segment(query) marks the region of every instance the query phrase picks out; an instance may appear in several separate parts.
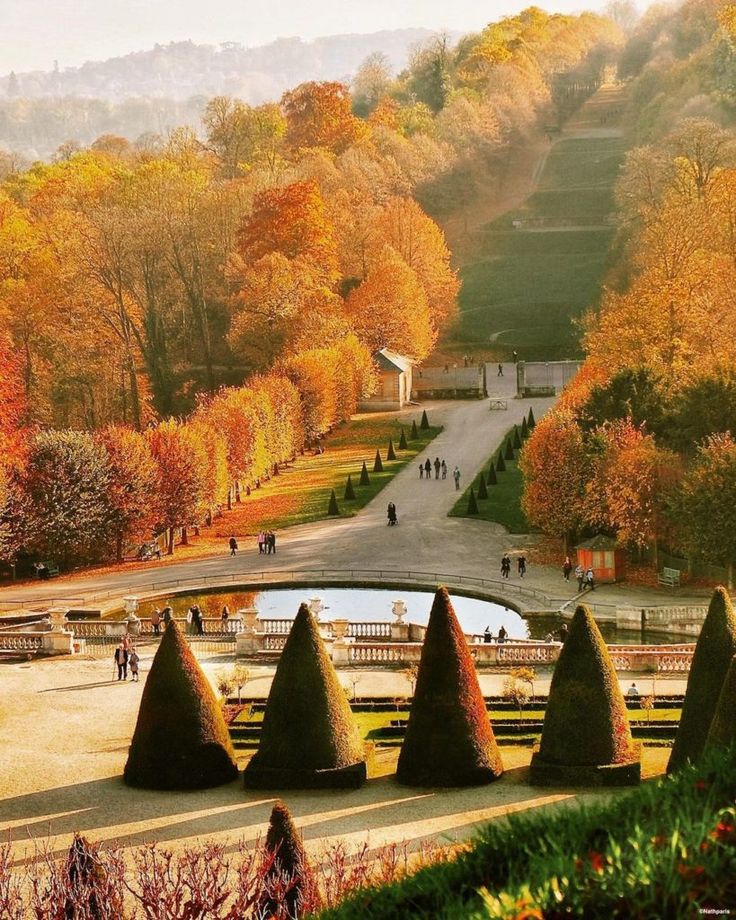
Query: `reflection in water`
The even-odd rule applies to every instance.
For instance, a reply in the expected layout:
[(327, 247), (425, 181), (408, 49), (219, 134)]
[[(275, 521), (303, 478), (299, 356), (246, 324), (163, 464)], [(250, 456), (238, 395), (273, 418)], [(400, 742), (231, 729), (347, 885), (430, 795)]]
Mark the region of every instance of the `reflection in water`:
[[(223, 605), (227, 604), (231, 614), (244, 607), (256, 606), (261, 618), (290, 619), (294, 617), (300, 603), (319, 596), (325, 608), (320, 618), (326, 620), (343, 618), (355, 621), (393, 621), (392, 604), (397, 599), (405, 600), (407, 607), (406, 621), (427, 624), (433, 596), (431, 592), (400, 589), (389, 589), (300, 587), (271, 589), (258, 592), (203, 592), (161, 599), (156, 603), (160, 608), (167, 602), (174, 608), (175, 616), (183, 618), (189, 606), (197, 602), (206, 617), (220, 617)], [(450, 596), (464, 632), (479, 634), (489, 627), (495, 637), (503, 624), (510, 638), (542, 639), (559, 629), (563, 619), (555, 614), (531, 617), (527, 620), (513, 610), (496, 603), (455, 595)], [(615, 624), (601, 623), (600, 628), (605, 640), (610, 643), (629, 644), (660, 644), (688, 641), (680, 637), (629, 630), (617, 630)], [(150, 615), (154, 604), (142, 604), (139, 614), (145, 617)]]

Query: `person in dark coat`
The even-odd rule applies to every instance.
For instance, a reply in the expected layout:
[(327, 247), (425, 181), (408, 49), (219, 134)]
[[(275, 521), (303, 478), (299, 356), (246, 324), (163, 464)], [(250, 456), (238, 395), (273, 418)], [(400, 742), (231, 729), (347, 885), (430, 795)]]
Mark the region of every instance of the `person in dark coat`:
[(432, 466), (431, 462), (428, 457), (425, 463), (425, 476), (427, 479), (431, 479), (431, 472)]
[(129, 655), (124, 643), (122, 641), (114, 652), (114, 659), (117, 666), (118, 674), (117, 680), (127, 680), (127, 667)]
[(234, 535), (232, 535), (229, 540), (230, 555), (235, 556), (238, 549), (238, 544), (236, 539)]

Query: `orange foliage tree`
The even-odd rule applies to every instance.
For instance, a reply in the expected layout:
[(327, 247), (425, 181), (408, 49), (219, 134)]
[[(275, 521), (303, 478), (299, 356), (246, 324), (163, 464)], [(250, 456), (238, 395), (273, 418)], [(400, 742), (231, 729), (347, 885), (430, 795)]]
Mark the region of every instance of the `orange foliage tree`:
[(307, 82), (284, 94), (281, 103), (287, 122), (286, 141), (293, 148), (320, 147), (339, 154), (368, 133), (368, 126), (352, 114), (350, 93), (346, 86), (338, 82)]

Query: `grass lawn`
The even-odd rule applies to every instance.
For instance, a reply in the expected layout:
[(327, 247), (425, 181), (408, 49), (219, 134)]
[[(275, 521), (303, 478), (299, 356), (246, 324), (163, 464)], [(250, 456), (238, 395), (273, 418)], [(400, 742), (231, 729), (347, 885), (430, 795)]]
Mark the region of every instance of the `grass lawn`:
[[(569, 138), (558, 143), (550, 151), (536, 191), (518, 207), (487, 225), (482, 232), (482, 243), (474, 261), (461, 267), (462, 288), (460, 294), (461, 323), (457, 338), (468, 344), (493, 343), (503, 352), (516, 349), (522, 358), (549, 360), (573, 356), (579, 352), (579, 331), (574, 321), (598, 299), (614, 230), (607, 223), (614, 209), (613, 188), (624, 153), (623, 142), (615, 138)], [(524, 222), (514, 229), (514, 221)]]
[[(505, 460), (506, 471), (497, 473), (497, 485), (488, 485), (488, 499), (478, 499), (478, 477), (467, 487), (450, 512), (450, 516), (463, 517), (500, 523), (511, 533), (518, 534), (529, 533), (531, 529), (521, 507), (521, 499), (523, 488), (523, 476), (516, 460)], [(475, 490), (479, 513), (475, 515), (468, 515), (469, 494), (471, 486)], [(487, 476), (491, 458), (490, 456), (483, 469), (483, 474)], [(513, 433), (513, 426), (504, 438), (502, 444), (504, 445), (509, 434)], [(499, 448), (491, 455), (495, 463)]]

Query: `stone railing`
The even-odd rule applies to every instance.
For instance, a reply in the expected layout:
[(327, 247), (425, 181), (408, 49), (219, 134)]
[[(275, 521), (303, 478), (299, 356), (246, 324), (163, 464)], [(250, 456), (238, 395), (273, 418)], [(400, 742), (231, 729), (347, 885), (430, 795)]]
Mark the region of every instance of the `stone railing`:
[(347, 647), (348, 664), (418, 663), (421, 653), (421, 645), (412, 643), (398, 644), (357, 642)]
[(347, 629), (346, 635), (359, 640), (384, 639), (391, 640), (391, 624), (388, 622), (377, 622), (350, 622)]
[(33, 630), (33, 632), (3, 632), (0, 636), (0, 652), (32, 652), (37, 653), (42, 651), (44, 645), (43, 634)]
[[(154, 630), (150, 618), (141, 618), (131, 622), (124, 620), (95, 620), (67, 621), (67, 628), (71, 629), (77, 638), (102, 638), (114, 636), (123, 636), (129, 633), (136, 635), (153, 636)], [(243, 623), (239, 618), (233, 617), (224, 622), (219, 618), (203, 618), (203, 629), (205, 635), (227, 636), (236, 636), (243, 628)], [(183, 631), (187, 632), (187, 624), (185, 620), (178, 618), (177, 622)], [(159, 631), (163, 631), (163, 622), (161, 622)]]

